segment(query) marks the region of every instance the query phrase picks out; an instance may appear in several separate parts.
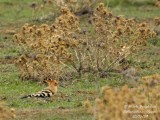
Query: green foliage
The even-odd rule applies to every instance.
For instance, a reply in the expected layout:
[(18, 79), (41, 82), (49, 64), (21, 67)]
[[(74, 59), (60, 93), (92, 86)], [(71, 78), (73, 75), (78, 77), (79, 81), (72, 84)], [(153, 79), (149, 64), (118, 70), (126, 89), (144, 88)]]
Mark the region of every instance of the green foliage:
[(112, 7), (119, 6), (120, 7), (133, 5), (131, 6), (142, 6), (147, 5), (145, 6), (150, 5), (154, 5), (155, 1), (156, 0), (108, 0), (108, 5)]

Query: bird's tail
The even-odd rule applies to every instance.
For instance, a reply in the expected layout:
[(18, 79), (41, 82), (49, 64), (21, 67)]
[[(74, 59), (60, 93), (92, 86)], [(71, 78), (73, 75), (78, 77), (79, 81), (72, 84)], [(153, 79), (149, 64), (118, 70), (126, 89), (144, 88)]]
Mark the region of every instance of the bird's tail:
[(30, 95), (26, 95), (21, 97), (21, 99), (29, 98), (34, 97), (36, 96), (33, 94)]
[(42, 98), (49, 97), (50, 97), (54, 94), (49, 90), (43, 90), (37, 93), (24, 96), (21, 97), (21, 99), (35, 97)]

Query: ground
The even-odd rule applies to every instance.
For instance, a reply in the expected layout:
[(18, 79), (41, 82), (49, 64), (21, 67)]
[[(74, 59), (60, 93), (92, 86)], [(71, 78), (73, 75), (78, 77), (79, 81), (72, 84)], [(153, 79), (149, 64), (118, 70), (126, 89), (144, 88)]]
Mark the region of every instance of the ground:
[[(83, 78), (70, 81), (64, 81), (60, 83), (57, 95), (50, 99), (31, 99), (23, 100), (19, 98), (24, 95), (41, 90), (45, 86), (41, 83), (34, 82), (30, 81), (22, 81), (19, 77), (19, 72), (15, 66), (13, 61), (15, 56), (17, 56), (19, 52), (16, 47), (12, 40), (13, 34), (25, 23), (35, 23), (37, 24), (42, 23), (46, 23), (46, 21), (35, 21), (34, 18), (35, 16), (32, 9), (29, 7), (33, 0), (20, 1), (22, 0), (1, 0), (0, 3), (0, 87), (0, 100), (5, 101), (8, 106), (14, 108), (16, 111), (16, 120), (54, 120), (89, 120), (93, 119), (93, 114), (87, 113), (82, 103), (88, 98), (92, 101), (96, 98), (101, 87), (107, 84), (112, 86), (117, 87), (121, 86), (125, 84), (133, 85), (135, 82), (127, 80), (122, 75), (117, 73), (115, 75), (114, 73), (107, 77), (99, 80), (95, 80), (94, 76), (84, 76)], [(149, 40), (149, 41), (145, 50), (141, 51), (132, 58), (131, 59), (131, 66), (135, 68), (137, 72), (137, 76), (140, 77), (153, 74), (160, 73), (160, 38)], [(129, 17), (134, 17), (138, 20), (144, 20), (149, 22), (155, 17), (160, 15), (159, 10), (160, 8), (156, 8), (153, 4), (145, 3), (145, 0), (140, 0), (141, 2), (129, 5), (119, 5), (110, 7), (114, 14), (119, 15), (123, 15)], [(42, 13), (36, 13), (36, 16), (42, 16), (46, 13), (47, 14), (49, 10), (47, 10)], [(39, 4), (40, 0), (34, 0)], [(47, 24), (49, 24), (53, 21), (47, 21)]]

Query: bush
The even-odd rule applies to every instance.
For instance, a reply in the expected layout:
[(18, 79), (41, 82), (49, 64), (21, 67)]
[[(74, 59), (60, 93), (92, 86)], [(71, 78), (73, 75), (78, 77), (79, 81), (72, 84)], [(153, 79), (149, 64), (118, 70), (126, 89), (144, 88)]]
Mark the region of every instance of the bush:
[(10, 118), (14, 118), (17, 116), (15, 114), (15, 110), (13, 109), (14, 108), (10, 109), (7, 107), (1, 102), (0, 103), (0, 118), (1, 120), (5, 120)]
[(30, 78), (43, 80), (44, 79), (48, 77), (52, 77), (57, 78), (60, 76), (62, 68), (66, 67), (65, 66), (64, 63), (71, 61), (71, 55), (69, 52), (68, 48), (71, 47), (75, 47), (77, 43), (75, 39), (75, 38), (72, 37), (72, 31), (76, 30), (78, 27), (78, 18), (73, 15), (67, 8), (63, 8), (61, 11), (62, 15), (56, 19), (55, 23), (50, 26), (46, 24), (43, 24), (40, 26), (25, 24), (22, 28), (20, 32), (14, 36), (14, 42), (19, 45), (22, 50), (22, 55), (17, 59), (16, 64), (19, 69), (20, 70), (22, 79)]
[(134, 118), (144, 118), (148, 120), (158, 120), (158, 119), (160, 116), (159, 110), (160, 110), (159, 105), (160, 107), (160, 96), (159, 92), (160, 88), (160, 77), (159, 73), (154, 75), (144, 77), (139, 81), (143, 82), (136, 88), (130, 88), (127, 86), (126, 85), (119, 89), (117, 88), (115, 89), (108, 86), (103, 87), (101, 90), (100, 97), (95, 100), (95, 104), (93, 108), (92, 106), (92, 110), (88, 110), (89, 109), (91, 109), (90, 104), (90, 103), (87, 99), (87, 105), (85, 105), (88, 111), (92, 111), (96, 120), (126, 120)]
[[(104, 78), (110, 69), (117, 69), (120, 65), (125, 63), (126, 58), (133, 53), (138, 51), (144, 46), (145, 46), (148, 39), (157, 35), (153, 30), (148, 27), (147, 22), (140, 23), (133, 19), (128, 19), (122, 16), (114, 16), (109, 9), (106, 8), (103, 3), (100, 3), (96, 9), (90, 19), (87, 31), (82, 29), (78, 18), (66, 7), (61, 9), (61, 14), (55, 21), (52, 25), (43, 24), (39, 26), (26, 24), (22, 27), (21, 31), (14, 36), (14, 42), (20, 47), (22, 54), (17, 60), (16, 64), (20, 71), (22, 79), (26, 79), (34, 78), (32, 79), (42, 80), (48, 77), (59, 79), (68, 77), (68, 76), (72, 77), (72, 73), (78, 73), (77, 75), (81, 76), (83, 74), (88, 72), (93, 74), (97, 74)], [(90, 33), (88, 29), (93, 30)]]

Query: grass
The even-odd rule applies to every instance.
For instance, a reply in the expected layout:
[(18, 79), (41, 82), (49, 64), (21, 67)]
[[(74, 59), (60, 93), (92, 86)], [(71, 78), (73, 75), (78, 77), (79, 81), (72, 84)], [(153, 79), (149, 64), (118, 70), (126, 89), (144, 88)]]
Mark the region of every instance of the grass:
[[(112, 74), (105, 79), (95, 80), (94, 76), (86, 76), (80, 79), (71, 81), (61, 81), (58, 93), (54, 98), (48, 100), (42, 99), (28, 99), (24, 100), (20, 99), (20, 95), (21, 96), (35, 92), (41, 90), (46, 85), (30, 81), (24, 81), (20, 80), (18, 71), (14, 64), (6, 61), (0, 62), (0, 99), (6, 102), (8, 106), (16, 109), (17, 113), (17, 120), (79, 120), (89, 120), (94, 119), (92, 115), (86, 112), (83, 106), (83, 102), (88, 96), (93, 102), (98, 94), (97, 94), (101, 87), (107, 84), (116, 87), (118, 87), (128, 83), (121, 74)], [(10, 55), (15, 56), (19, 53), (12, 41), (12, 35), (5, 32), (8, 30), (15, 30), (15, 31), (25, 23), (28, 22), (32, 22), (33, 17), (31, 8), (29, 6), (32, 2), (32, 0), (22, 1), (24, 0), (0, 0), (0, 24), (1, 28), (0, 33), (0, 59), (2, 59), (6, 56)], [(159, 42), (149, 41), (146, 51), (143, 50), (130, 59), (132, 66), (137, 69), (138, 73), (140, 77), (152, 74), (159, 73), (160, 75), (160, 53), (159, 55), (160, 47), (160, 39), (156, 39)], [(159, 9), (149, 5), (141, 7), (137, 6), (124, 6), (111, 7), (111, 10), (117, 15), (124, 15), (128, 17), (135, 17), (141, 20), (147, 20), (159, 15)], [(37, 13), (36, 16), (42, 16), (42, 13)], [(42, 0), (36, 0), (37, 4)], [(44, 12), (47, 13), (48, 9)]]
[(127, 7), (128, 8), (124, 7), (124, 8), (117, 6), (119, 7), (117, 7), (113, 9), (113, 13), (116, 13), (118, 15), (123, 15), (127, 17), (132, 17), (145, 20), (146, 19), (152, 19), (156, 16), (159, 16), (159, 8), (154, 7), (156, 8), (154, 8), (149, 6), (147, 7), (141, 6), (143, 7), (133, 7), (135, 6)]
[[(25, 113), (29, 113), (28, 114), (27, 118), (24, 120), (31, 120), (37, 118), (35, 119), (42, 120), (84, 120), (88, 119), (86, 120), (90, 120), (92, 119), (92, 115), (91, 114), (87, 114), (86, 116), (86, 114), (83, 110), (79, 109), (78, 110), (76, 109), (77, 110), (73, 109), (72, 110), (64, 109), (47, 109), (49, 110), (36, 109), (33, 110), (29, 109), (25, 110), (27, 109), (23, 110), (25, 112), (19, 111), (18, 110), (18, 114), (24, 114), (25, 117)], [(37, 113), (39, 114), (37, 117)], [(20, 117), (17, 119), (21, 119)], [(30, 113), (32, 112), (32, 114), (29, 114)]]

